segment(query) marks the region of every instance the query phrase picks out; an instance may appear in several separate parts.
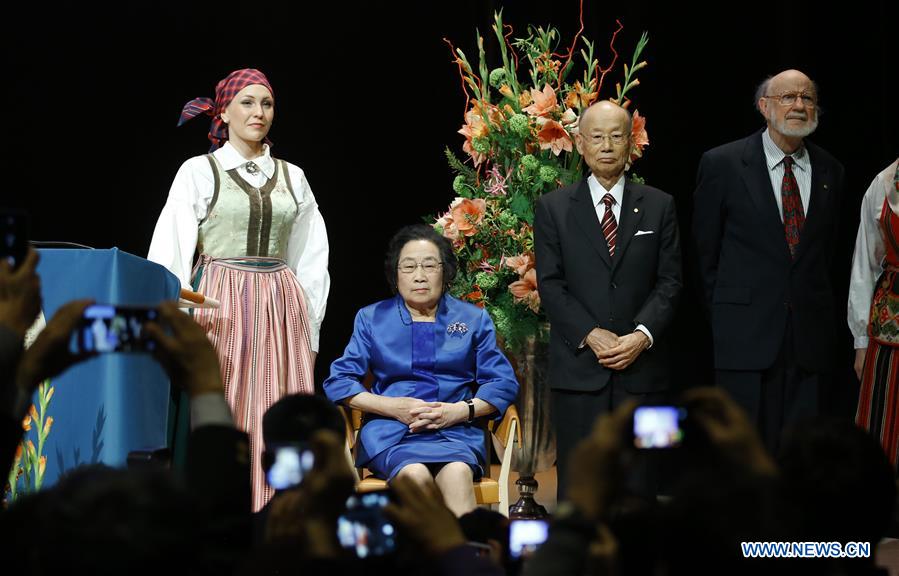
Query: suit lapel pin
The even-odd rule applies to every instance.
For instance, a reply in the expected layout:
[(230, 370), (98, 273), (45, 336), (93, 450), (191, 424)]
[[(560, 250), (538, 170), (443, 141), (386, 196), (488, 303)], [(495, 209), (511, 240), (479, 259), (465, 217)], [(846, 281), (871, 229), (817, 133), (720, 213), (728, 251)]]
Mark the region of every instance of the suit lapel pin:
[(466, 324), (462, 322), (455, 322), (448, 325), (447, 329), (447, 333), (451, 336), (461, 337), (468, 332), (468, 328)]
[(639, 208), (634, 207), (636, 208), (633, 209), (634, 213), (638, 213), (639, 212)]

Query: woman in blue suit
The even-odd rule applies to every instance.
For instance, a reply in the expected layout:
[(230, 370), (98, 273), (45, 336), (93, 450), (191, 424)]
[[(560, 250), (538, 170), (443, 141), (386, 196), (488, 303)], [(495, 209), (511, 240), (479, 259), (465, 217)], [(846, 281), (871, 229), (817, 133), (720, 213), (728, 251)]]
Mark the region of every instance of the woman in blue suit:
[[(483, 431), (473, 424), (476, 418), (489, 415), (499, 419), (518, 394), (518, 385), (511, 365), (497, 345), (493, 322), (484, 310), (446, 294), (456, 274), (457, 262), (450, 242), (425, 224), (403, 227), (390, 241), (384, 270), (395, 297), (369, 305), (357, 312), (353, 335), (342, 357), (331, 364), (331, 372), (323, 387), (330, 400), (365, 412), (365, 422), (358, 441), (357, 465), (370, 469), (376, 476), (391, 481), (397, 474), (421, 483), (435, 481), (450, 509), (459, 516), (476, 507), (472, 481), (483, 475), (486, 458)], [(361, 382), (369, 370), (375, 378), (369, 391)]]

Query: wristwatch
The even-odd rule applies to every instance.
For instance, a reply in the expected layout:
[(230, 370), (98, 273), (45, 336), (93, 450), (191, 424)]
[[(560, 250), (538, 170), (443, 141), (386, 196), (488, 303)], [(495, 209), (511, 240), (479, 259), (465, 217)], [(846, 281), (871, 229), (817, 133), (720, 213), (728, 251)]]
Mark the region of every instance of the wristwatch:
[(475, 415), (475, 411), (474, 404), (472, 399), (465, 399), (465, 401), (468, 406), (469, 414), (467, 422), (469, 424), (473, 423)]

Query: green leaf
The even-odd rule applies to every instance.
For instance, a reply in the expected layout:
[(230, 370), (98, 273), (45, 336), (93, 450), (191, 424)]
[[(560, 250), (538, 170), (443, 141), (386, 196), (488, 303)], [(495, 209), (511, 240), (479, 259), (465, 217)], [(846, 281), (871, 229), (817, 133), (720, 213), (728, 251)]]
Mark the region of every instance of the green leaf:
[(449, 165), (452, 169), (466, 177), (467, 179), (472, 181), (476, 179), (477, 173), (474, 169), (465, 165), (453, 152), (448, 146), (445, 149), (445, 155)]
[(629, 174), (629, 178), (632, 182), (640, 184), (645, 184), (645, 179), (641, 176), (636, 173), (632, 172), (630, 173)]
[(530, 201), (524, 195), (518, 195), (513, 197), (509, 203), (509, 208), (516, 216), (530, 224), (533, 224), (533, 209)]

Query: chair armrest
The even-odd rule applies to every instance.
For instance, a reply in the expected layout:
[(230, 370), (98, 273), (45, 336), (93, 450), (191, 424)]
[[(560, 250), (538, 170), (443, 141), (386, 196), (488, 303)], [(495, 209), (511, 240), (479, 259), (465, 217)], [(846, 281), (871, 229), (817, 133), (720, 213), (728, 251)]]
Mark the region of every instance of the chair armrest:
[(341, 405), (336, 406), (340, 412), (344, 422), (345, 435), (345, 439), (347, 447), (351, 452), (354, 447), (356, 440), (356, 432), (359, 428), (353, 426), (353, 415), (351, 409)]
[[(518, 413), (514, 404), (510, 404), (507, 409), (502, 419), (499, 423), (492, 421), (488, 423), (488, 428), (504, 447), (509, 446), (513, 441), (517, 441), (520, 445), (522, 441), (521, 434), (521, 428)], [(515, 438), (509, 437), (513, 422), (516, 424), (514, 428)]]
[(520, 448), (522, 442), (520, 421), (515, 405), (509, 405), (501, 421), (497, 424), (493, 420), (487, 425), (494, 437), (494, 445), (501, 460), (499, 477), (497, 481), (499, 492), (498, 512), (508, 517), (509, 501), (508, 487), (514, 443), (517, 441)]
[(357, 433), (358, 427), (354, 427), (354, 422), (357, 412), (359, 416), (357, 421), (361, 422), (361, 412), (349, 408), (338, 404), (338, 409), (343, 417), (345, 430), (345, 454), (348, 463), (353, 472), (356, 484), (360, 482), (360, 474), (355, 465), (354, 450), (357, 438)]

